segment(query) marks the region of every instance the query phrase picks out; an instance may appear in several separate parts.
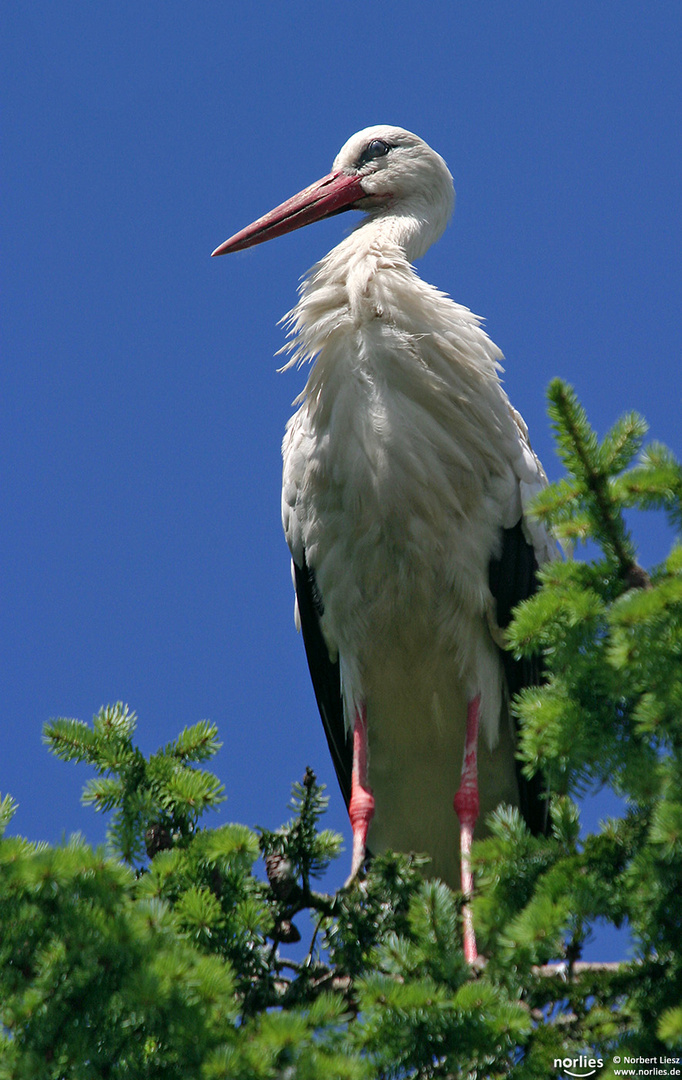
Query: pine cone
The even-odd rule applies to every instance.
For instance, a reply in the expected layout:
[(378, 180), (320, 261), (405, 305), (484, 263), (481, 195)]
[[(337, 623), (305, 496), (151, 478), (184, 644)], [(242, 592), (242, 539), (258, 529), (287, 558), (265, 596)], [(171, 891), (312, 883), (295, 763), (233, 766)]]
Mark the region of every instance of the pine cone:
[(280, 853), (271, 853), (265, 857), (266, 872), (273, 892), (277, 899), (285, 901), (291, 896), (296, 884), (290, 860)]
[(170, 831), (162, 825), (155, 823), (147, 828), (145, 832), (145, 842), (147, 855), (151, 860), (158, 851), (170, 849), (172, 846), (172, 839)]

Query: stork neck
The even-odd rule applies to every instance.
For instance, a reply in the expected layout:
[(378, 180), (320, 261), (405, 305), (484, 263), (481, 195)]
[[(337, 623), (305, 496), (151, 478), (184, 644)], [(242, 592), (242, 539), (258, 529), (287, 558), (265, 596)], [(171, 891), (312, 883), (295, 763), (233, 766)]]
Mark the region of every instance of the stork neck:
[(308, 272), (301, 287), (298, 303), (285, 319), (288, 325), (290, 340), (285, 349), (291, 356), (285, 368), (306, 360), (312, 360), (321, 353), (333, 335), (342, 328), (357, 327), (364, 322), (373, 320), (379, 315), (401, 323), (400, 310), (408, 294), (416, 290), (432, 302), (439, 294), (418, 277), (411, 265), (411, 261), (422, 255), (441, 233), (447, 222), (447, 215), (437, 225), (425, 214), (381, 208), (372, 212), (340, 243)]
[(423, 256), (428, 249), (440, 238), (447, 222), (447, 217), (436, 221), (420, 207), (404, 207), (399, 209), (389, 206), (371, 212), (357, 227), (348, 239), (356, 242), (360, 253), (365, 246), (380, 249), (384, 246), (401, 249), (407, 262), (412, 263)]
[(342, 289), (343, 298), (335, 292), (337, 302), (350, 305), (351, 310), (363, 310), (372, 292), (372, 283), (376, 276), (387, 271), (398, 271), (405, 288), (407, 279), (416, 284), (420, 280), (411, 268), (412, 262), (423, 254), (436, 238), (435, 233), (424, 220), (406, 212), (398, 213), (383, 210), (369, 215), (319, 263), (312, 269), (303, 288), (303, 297), (318, 290), (331, 302), (327, 289), (330, 285)]

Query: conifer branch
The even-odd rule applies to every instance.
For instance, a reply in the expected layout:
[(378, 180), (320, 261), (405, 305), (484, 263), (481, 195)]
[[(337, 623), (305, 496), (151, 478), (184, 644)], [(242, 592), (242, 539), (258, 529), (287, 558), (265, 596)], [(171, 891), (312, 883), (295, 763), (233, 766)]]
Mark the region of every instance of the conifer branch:
[[(593, 962), (577, 961), (570, 966), (570, 973), (575, 979), (585, 974), (611, 974), (625, 971), (630, 965), (625, 961), (597, 961)], [(537, 977), (567, 979), (569, 975), (569, 965), (561, 963), (533, 966), (532, 971)]]
[[(637, 447), (631, 432), (622, 433), (619, 446), (611, 448), (611, 470), (605, 467), (604, 454), (600, 455), (596, 438), (571, 387), (557, 377), (549, 385), (550, 414), (554, 420), (560, 447), (566, 439), (563, 457), (566, 464), (575, 469), (575, 473), (591, 496), (598, 532), (611, 549), (618, 563), (619, 575), (628, 587), (642, 587), (648, 583), (648, 576), (636, 562), (633, 546), (621, 514), (609, 489), (609, 475), (613, 475), (613, 459), (617, 462), (616, 468), (621, 468), (626, 461), (630, 460)], [(630, 425), (640, 431), (640, 427), (633, 418)]]

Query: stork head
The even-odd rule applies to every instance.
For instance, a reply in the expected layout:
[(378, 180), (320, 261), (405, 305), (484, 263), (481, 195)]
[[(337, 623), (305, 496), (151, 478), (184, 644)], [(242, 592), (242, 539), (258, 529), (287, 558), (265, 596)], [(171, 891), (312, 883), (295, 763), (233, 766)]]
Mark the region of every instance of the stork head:
[(351, 209), (366, 210), (371, 219), (391, 219), (392, 233), (400, 235), (402, 225), (411, 258), (418, 258), (441, 235), (451, 215), (454, 203), (454, 189), (451, 175), (443, 159), (417, 136), (399, 127), (381, 125), (363, 129), (348, 140), (337, 155), (330, 173), (239, 232), (215, 249), (214, 256), (244, 249), (326, 217)]

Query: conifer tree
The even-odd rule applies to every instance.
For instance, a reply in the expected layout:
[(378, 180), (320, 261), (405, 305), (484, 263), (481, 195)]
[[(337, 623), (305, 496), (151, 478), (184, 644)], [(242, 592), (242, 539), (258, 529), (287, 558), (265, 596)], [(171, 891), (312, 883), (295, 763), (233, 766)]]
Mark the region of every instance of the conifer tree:
[[(517, 811), (502, 806), (491, 816), (489, 837), (475, 844), (476, 888), (474, 914), (483, 962), (471, 969), (461, 950), (461, 896), (428, 876), (428, 862), (418, 855), (388, 854), (375, 858), (363, 880), (330, 896), (316, 886), (341, 847), (341, 837), (321, 827), (327, 799), (310, 769), (293, 790), (289, 819), (277, 832), (233, 824), (212, 828), (205, 817), (223, 799), (223, 786), (205, 766), (220, 748), (215, 725), (200, 721), (147, 759), (134, 743), (136, 717), (120, 704), (100, 710), (92, 725), (62, 718), (45, 726), (51, 752), (94, 769), (83, 801), (109, 816), (107, 848), (94, 851), (79, 836), (54, 847), (3, 834), (16, 808), (8, 795), (0, 805), (0, 1080), (140, 1077), (255, 1080), (397, 1078), (545, 1079), (563, 1074), (558, 1059), (601, 1059), (600, 1076), (614, 1076), (614, 1056), (664, 1057), (682, 1045), (682, 551), (677, 544), (662, 565), (642, 570), (627, 521), (631, 508), (666, 516), (674, 532), (682, 530), (682, 469), (667, 449), (654, 442), (642, 450), (646, 424), (634, 413), (620, 419), (600, 443), (571, 389), (556, 379), (549, 388), (550, 412), (566, 477), (542, 493), (534, 510), (566, 544), (588, 544), (588, 558), (557, 561), (541, 570), (542, 589), (519, 607), (507, 635), (517, 655), (543, 652), (547, 681), (517, 698), (522, 760), (529, 775), (540, 769), (550, 791), (552, 831), (548, 837), (532, 837)], [(620, 964), (585, 964), (580, 953), (597, 919), (630, 927), (634, 951)], [(581, 834), (578, 796), (607, 784), (624, 800), (624, 812), (591, 835)], [(314, 928), (310, 943), (300, 939), (306, 912)]]

